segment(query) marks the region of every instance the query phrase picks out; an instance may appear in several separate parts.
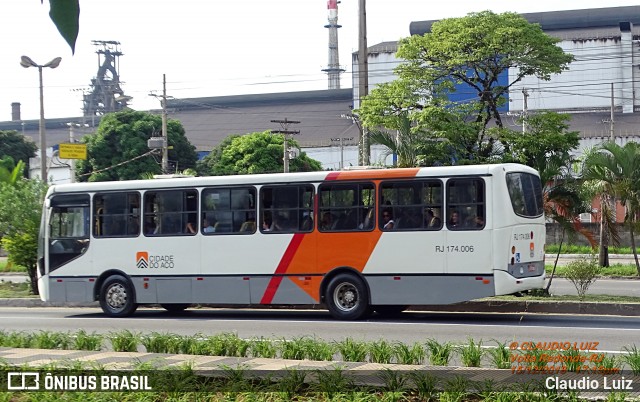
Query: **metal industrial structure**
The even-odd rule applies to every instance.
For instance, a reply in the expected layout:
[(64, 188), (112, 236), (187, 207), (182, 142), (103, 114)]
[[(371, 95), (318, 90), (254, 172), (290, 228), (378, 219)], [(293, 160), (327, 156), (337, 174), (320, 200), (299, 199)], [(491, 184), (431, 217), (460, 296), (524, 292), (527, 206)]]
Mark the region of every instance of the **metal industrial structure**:
[(328, 24), (324, 27), (329, 29), (328, 68), (321, 70), (327, 72), (328, 76), (328, 89), (340, 89), (340, 74), (346, 70), (340, 68), (339, 61), (338, 38), (338, 29), (342, 26), (337, 24), (338, 18), (338, 5), (339, 1), (335, 0), (327, 0), (328, 16)]
[(119, 111), (127, 107), (127, 104), (131, 97), (125, 95), (120, 85), (119, 66), (119, 56), (124, 55), (120, 50), (120, 43), (116, 41), (109, 41), (95, 40), (91, 42), (98, 48), (96, 51), (98, 55), (98, 71), (95, 78), (91, 79), (91, 88), (89, 93), (83, 96), (83, 115), (87, 117), (100, 116), (109, 113)]

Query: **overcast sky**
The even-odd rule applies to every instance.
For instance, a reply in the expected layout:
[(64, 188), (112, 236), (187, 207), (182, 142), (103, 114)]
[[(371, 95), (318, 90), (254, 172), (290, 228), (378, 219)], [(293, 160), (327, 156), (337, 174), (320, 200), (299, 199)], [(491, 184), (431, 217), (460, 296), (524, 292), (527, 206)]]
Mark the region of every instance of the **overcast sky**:
[[(168, 95), (178, 98), (327, 89), (327, 77), (321, 71), (328, 63), (328, 40), (326, 0), (161, 0), (81, 0), (80, 31), (74, 56), (48, 17), (48, 0), (2, 0), (0, 7), (0, 33), (2, 52), (0, 59), (0, 121), (11, 120), (11, 102), (21, 102), (23, 120), (37, 119), (39, 115), (37, 68), (24, 69), (19, 65), (20, 55), (27, 55), (41, 65), (58, 56), (63, 58), (58, 69), (44, 69), (45, 117), (73, 117), (82, 115), (82, 91), (87, 89), (98, 68), (98, 56), (92, 40), (118, 41), (124, 55), (120, 57), (119, 72), (125, 94), (133, 97), (130, 107), (140, 110), (158, 109), (159, 101), (148, 94), (162, 89), (162, 75), (166, 73)], [(604, 3), (600, 0), (564, 1), (540, 1), (462, 0), (439, 2), (424, 0), (368, 0), (367, 5), (368, 46), (409, 36), (409, 22), (463, 16), (470, 12), (489, 9), (495, 12), (513, 11), (521, 13), (636, 5), (638, 2), (614, 0)], [(342, 0), (338, 7), (340, 63), (346, 71), (342, 76), (342, 88), (351, 87), (351, 55), (358, 47), (358, 0)]]

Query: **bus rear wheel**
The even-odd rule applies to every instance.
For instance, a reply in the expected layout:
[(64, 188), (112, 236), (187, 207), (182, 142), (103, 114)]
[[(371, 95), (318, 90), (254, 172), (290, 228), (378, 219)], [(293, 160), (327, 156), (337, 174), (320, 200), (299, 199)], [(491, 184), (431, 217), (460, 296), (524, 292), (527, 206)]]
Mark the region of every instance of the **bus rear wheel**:
[(329, 311), (334, 318), (342, 320), (356, 320), (361, 318), (369, 312), (368, 297), (368, 293), (365, 285), (359, 277), (351, 274), (344, 273), (336, 276), (328, 284), (325, 296), (326, 303)]
[(107, 278), (102, 285), (99, 299), (101, 307), (105, 314), (112, 317), (124, 317), (129, 316), (135, 312), (137, 305), (134, 300), (134, 295), (133, 288), (129, 280), (120, 275), (114, 275)]
[(190, 307), (190, 304), (182, 304), (175, 303), (171, 304), (161, 304), (161, 307), (171, 313), (178, 313), (182, 312), (189, 307)]

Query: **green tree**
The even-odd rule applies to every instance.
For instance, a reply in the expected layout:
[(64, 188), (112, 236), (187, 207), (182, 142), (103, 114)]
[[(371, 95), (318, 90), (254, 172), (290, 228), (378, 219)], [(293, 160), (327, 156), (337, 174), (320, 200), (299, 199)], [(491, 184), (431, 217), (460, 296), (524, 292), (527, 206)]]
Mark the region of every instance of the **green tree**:
[[(623, 147), (613, 142), (606, 142), (591, 152), (587, 153), (584, 161), (583, 180), (599, 183), (600, 194), (608, 194), (619, 200), (625, 209), (625, 221), (628, 225), (631, 239), (631, 247), (633, 251), (637, 269), (640, 276), (640, 265), (638, 258), (635, 241), (634, 229), (637, 223), (640, 210), (640, 144), (633, 142), (628, 142)], [(601, 266), (603, 261), (601, 257)]]
[(10, 170), (14, 168), (16, 163), (23, 161), (27, 167), (24, 171), (26, 177), (28, 170), (29, 158), (33, 158), (38, 148), (35, 143), (13, 129), (5, 131), (0, 130), (0, 159), (4, 160), (1, 165)]
[[(241, 135), (233, 135), (227, 138), (206, 157), (199, 165), (200, 172), (205, 174), (212, 175), (253, 174), (262, 173), (275, 173), (283, 171), (283, 144), (284, 140), (282, 135), (273, 135), (268, 131)], [(310, 158), (302, 151), (299, 156), (290, 160), (290, 172), (317, 171), (322, 169), (320, 162)], [(297, 142), (290, 140), (290, 147), (297, 148)]]
[(518, 162), (534, 168), (542, 173), (548, 170), (552, 173), (545, 179), (553, 180), (559, 168), (567, 166), (567, 162), (570, 162), (572, 157), (571, 152), (578, 148), (579, 142), (579, 132), (569, 130), (569, 115), (546, 111), (529, 116), (526, 120), (526, 131), (501, 130), (500, 140), (506, 144), (509, 152), (502, 155), (503, 162)]
[[(459, 18), (444, 19), (433, 24), (430, 32), (422, 36), (415, 35), (401, 40), (397, 56), (406, 61), (395, 69), (398, 80), (378, 87), (363, 99), (359, 113), (365, 126), (372, 127), (377, 124), (389, 129), (387, 118), (398, 114), (399, 109), (407, 111), (409, 120), (418, 127), (422, 127), (435, 140), (441, 141), (450, 148), (452, 158), (459, 163), (480, 163), (493, 160), (503, 151), (509, 152), (508, 144), (497, 145), (504, 124), (498, 110), (506, 101), (506, 95), (512, 86), (528, 76), (549, 80), (551, 75), (565, 71), (573, 58), (556, 45), (560, 41), (544, 33), (538, 24), (532, 24), (518, 14), (512, 13), (495, 14), (489, 10)], [(466, 84), (475, 95), (466, 102), (451, 103), (448, 97), (460, 84)], [(511, 79), (505, 83), (500, 80), (507, 76)]]
[[(80, 180), (89, 181), (128, 180), (139, 179), (143, 173), (162, 174), (160, 162), (160, 152), (151, 152), (147, 145), (148, 139), (155, 135), (160, 135), (162, 124), (161, 116), (148, 113), (128, 110), (107, 114), (103, 117), (95, 134), (84, 136), (81, 141), (87, 143), (87, 159), (80, 161), (76, 164), (76, 174)], [(182, 170), (195, 167), (197, 156), (195, 148), (188, 140), (185, 135), (184, 129), (179, 121), (169, 119), (168, 126), (169, 160), (175, 170)]]
[(46, 191), (46, 186), (38, 180), (21, 179), (13, 184), (5, 183), (0, 183), (0, 234), (2, 238), (2, 245), (9, 255), (9, 259), (12, 263), (26, 267), (31, 281), (32, 292), (37, 295), (37, 272), (36, 272), (38, 237), (43, 198)]
[(218, 167), (221, 162), (223, 151), (237, 138), (241, 136), (238, 134), (233, 134), (224, 138), (218, 145), (213, 148), (209, 154), (202, 159), (197, 162), (196, 169), (198, 175), (203, 176), (212, 175), (212, 171), (213, 172), (218, 169)]

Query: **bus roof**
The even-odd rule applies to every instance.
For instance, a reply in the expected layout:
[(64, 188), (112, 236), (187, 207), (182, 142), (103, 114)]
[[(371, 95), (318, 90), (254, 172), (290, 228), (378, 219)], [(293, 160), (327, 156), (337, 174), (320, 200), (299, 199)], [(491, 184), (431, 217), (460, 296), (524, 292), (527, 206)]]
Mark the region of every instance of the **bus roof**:
[(392, 179), (420, 177), (444, 177), (474, 175), (491, 175), (498, 171), (517, 171), (538, 174), (534, 169), (524, 165), (516, 164), (486, 164), (484, 165), (471, 165), (405, 168), (331, 171), (303, 172), (299, 173), (281, 173), (240, 175), (168, 178), (156, 179), (78, 183), (60, 184), (51, 186), (48, 193), (89, 192), (123, 190), (156, 189), (191, 187), (201, 187), (217, 185), (268, 184), (284, 184), (298, 182), (312, 182), (341, 180), (384, 179)]

